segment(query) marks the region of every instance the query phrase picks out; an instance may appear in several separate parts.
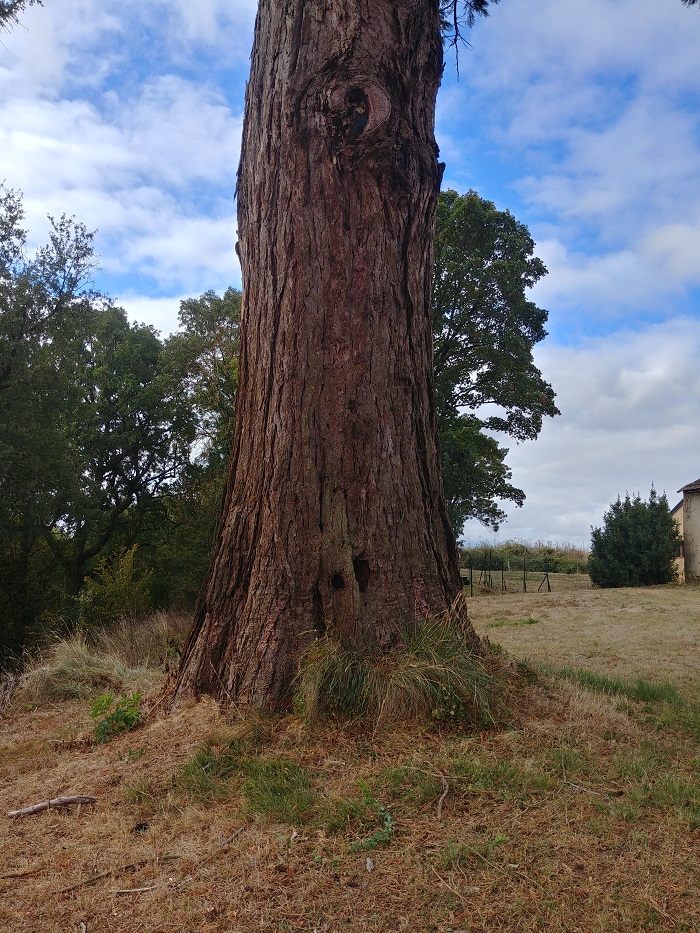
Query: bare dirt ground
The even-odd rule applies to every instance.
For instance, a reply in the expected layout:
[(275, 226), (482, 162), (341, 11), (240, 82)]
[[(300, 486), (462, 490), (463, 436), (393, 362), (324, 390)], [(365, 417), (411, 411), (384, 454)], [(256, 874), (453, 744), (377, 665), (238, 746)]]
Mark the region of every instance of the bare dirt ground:
[[(620, 931), (700, 931), (700, 707), (696, 706), (700, 591), (689, 588), (611, 591), (567, 587), (553, 578), (553, 593), (477, 594), (468, 606), (477, 628), (517, 658), (582, 668), (611, 676), (667, 680), (679, 686), (686, 700), (645, 703), (593, 693), (554, 675), (511, 675), (508, 707), (497, 724), (476, 734), (429, 725), (410, 725), (375, 733), (363, 723), (309, 727), (298, 715), (251, 724), (232, 719), (206, 700), (165, 717), (156, 687), (146, 699), (146, 724), (101, 746), (93, 744), (88, 700), (30, 705), (20, 697), (0, 716), (0, 930), (17, 933), (250, 933), (254, 931), (462, 933), (472, 931), (616, 933)], [(9, 820), (7, 811), (61, 794), (94, 794), (97, 804)], [(263, 783), (273, 765), (278, 783)], [(293, 789), (284, 775), (302, 776)]]

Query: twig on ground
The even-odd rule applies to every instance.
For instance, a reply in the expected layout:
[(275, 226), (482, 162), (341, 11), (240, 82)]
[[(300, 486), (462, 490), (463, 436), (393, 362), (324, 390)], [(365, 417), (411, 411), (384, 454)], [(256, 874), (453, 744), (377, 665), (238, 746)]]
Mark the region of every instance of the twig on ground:
[(616, 788), (607, 788), (600, 792), (568, 780), (564, 780), (563, 786), (570, 786), (577, 790), (578, 790), (597, 796), (621, 796), (625, 793), (623, 790)]
[(433, 872), (441, 883), (459, 899), (461, 903), (466, 906), (466, 902), (464, 897), (459, 893), (459, 891), (452, 886), (446, 881), (445, 881), (433, 866), (431, 866)]
[(442, 817), (443, 804), (449, 792), (450, 788), (447, 781), (443, 776), (442, 780), (444, 789), (442, 794), (439, 799), (437, 807), (437, 820), (440, 821)]
[(219, 846), (199, 863), (203, 865), (214, 858), (224, 850), (238, 835), (242, 833), (245, 827), (241, 826)]
[(133, 894), (151, 891), (163, 887), (165, 883), (161, 883), (157, 884), (138, 888), (126, 889), (114, 889), (109, 893), (118, 894)]
[(62, 894), (70, 892), (84, 886), (89, 886), (96, 883), (100, 880), (119, 872), (126, 871), (139, 868), (153, 861), (158, 862), (178, 860), (181, 856), (174, 854), (160, 856), (156, 859), (148, 858), (142, 859), (137, 862), (128, 863), (108, 870), (93, 876), (86, 878), (67, 887), (58, 890), (56, 894)]
[(7, 816), (10, 818), (15, 818), (30, 815), (52, 808), (66, 807), (73, 805), (81, 806), (85, 804), (96, 804), (97, 800), (96, 796), (82, 795), (77, 795), (73, 796), (64, 796), (52, 798), (33, 805), (21, 808), (17, 810), (8, 811)]
[(659, 915), (664, 917), (670, 922), (672, 926), (676, 926), (676, 920), (665, 910), (666, 904), (665, 898), (663, 908), (656, 903), (650, 895), (646, 895), (646, 899), (650, 905)]

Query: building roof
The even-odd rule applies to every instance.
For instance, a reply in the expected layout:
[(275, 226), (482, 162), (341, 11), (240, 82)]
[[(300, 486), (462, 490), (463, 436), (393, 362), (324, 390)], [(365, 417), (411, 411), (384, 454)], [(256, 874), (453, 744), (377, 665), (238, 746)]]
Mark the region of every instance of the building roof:
[(682, 492), (700, 491), (700, 479), (698, 479), (693, 482), (686, 485), (677, 491)]
[(681, 499), (670, 511), (671, 515), (675, 514), (678, 510), (682, 508), (683, 504), (683, 500)]

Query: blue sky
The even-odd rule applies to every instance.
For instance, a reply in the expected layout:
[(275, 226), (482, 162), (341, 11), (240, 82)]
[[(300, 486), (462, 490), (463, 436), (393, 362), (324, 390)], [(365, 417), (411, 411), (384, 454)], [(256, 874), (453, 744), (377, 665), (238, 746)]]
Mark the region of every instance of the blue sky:
[[(550, 273), (532, 295), (549, 313), (549, 337), (535, 351), (538, 364), (557, 393), (562, 416), (547, 422), (538, 441), (511, 446), (508, 461), (528, 500), (522, 509), (511, 508), (497, 539), (550, 540), (585, 544), (610, 501), (627, 490), (646, 494), (652, 482), (675, 503), (677, 489), (700, 474), (700, 8), (686, 9), (679, 0), (503, 0), (489, 19), (478, 22), (460, 56), (459, 82), (450, 52), (438, 101), (437, 135), (446, 169), (444, 184), (465, 193), (471, 187), (528, 225)], [(241, 283), (236, 259), (234, 190), (255, 5), (252, 0), (50, 0), (22, 14), (22, 25), (0, 37), (0, 180), (24, 192), (30, 238), (36, 244), (46, 237), (46, 214), (72, 214), (94, 230), (102, 267), (95, 284), (127, 309), (132, 319), (151, 323), (165, 333), (176, 328), (180, 299)], [(495, 539), (476, 522), (463, 532), (466, 540)]]

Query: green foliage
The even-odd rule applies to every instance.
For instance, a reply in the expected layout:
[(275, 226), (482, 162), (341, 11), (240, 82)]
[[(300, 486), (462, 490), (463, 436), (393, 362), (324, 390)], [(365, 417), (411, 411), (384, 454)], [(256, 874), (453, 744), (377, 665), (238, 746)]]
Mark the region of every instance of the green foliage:
[[(9, 28), (18, 22), (18, 15), (25, 9), (33, 5), (43, 5), (42, 0), (0, 0), (0, 28)], [(692, 0), (684, 0), (684, 2), (692, 2)]]
[(121, 619), (128, 618), (135, 619), (142, 618), (152, 606), (151, 589), (153, 571), (138, 571), (136, 563), (138, 545), (134, 545), (130, 548), (125, 548), (110, 557), (104, 557), (96, 566), (91, 576), (87, 581), (79, 597), (79, 620), (82, 626), (109, 626)]
[(496, 529), (505, 516), (495, 499), (508, 499), (522, 505), (525, 493), (510, 484), (511, 473), (504, 461), (507, 453), (487, 432), (500, 431), (519, 441), (538, 437), (544, 416), (558, 415), (553, 391), (533, 362), (532, 347), (546, 336), (547, 313), (526, 298), (526, 293), (547, 271), (541, 260), (533, 256), (534, 243), (525, 226), (472, 191), (462, 197), (452, 190), (440, 193), (437, 217), (433, 287), (433, 323), (436, 400), (442, 452), (445, 493), (453, 525), (458, 531), (467, 518), (476, 518)]
[(182, 475), (179, 487), (164, 503), (166, 520), (159, 525), (150, 539), (154, 578), (153, 595), (158, 605), (192, 607), (205, 577), (220, 511), (232, 437), (238, 379), (238, 359), (241, 294), (231, 287), (220, 297), (208, 291), (199, 298), (182, 301), (179, 314), (180, 330), (167, 340), (165, 348), (165, 367), (179, 387), (179, 394), (193, 414), (196, 428), (192, 461)]
[(644, 702), (663, 702), (678, 706), (683, 705), (683, 699), (675, 687), (667, 682), (654, 683), (643, 678), (634, 679), (612, 678), (589, 670), (564, 667), (558, 671), (559, 676), (574, 682), (591, 691), (612, 695), (624, 696), (632, 700)]
[[(152, 328), (129, 323), (124, 312), (87, 287), (95, 264), (91, 232), (71, 218), (51, 219), (49, 242), (31, 255), (27, 254), (21, 194), (0, 187), (0, 391), (4, 411), (0, 424), (0, 595), (0, 651), (6, 655), (37, 638), (48, 623), (66, 628), (77, 622), (80, 609), (78, 595), (93, 572), (103, 577), (107, 563), (140, 542), (143, 556), (166, 534), (167, 503), (181, 489), (197, 437), (195, 416), (163, 344)], [(109, 616), (114, 610), (94, 599), (96, 616)], [(148, 570), (141, 559), (142, 575)]]
[(343, 645), (331, 638), (318, 639), (302, 657), (298, 682), (298, 698), (304, 713), (310, 720), (336, 716), (347, 718), (369, 716), (379, 725), (403, 719), (430, 719), (458, 724), (493, 722), (493, 707), (498, 691), (496, 679), (485, 670), (482, 660), (474, 655), (466, 645), (459, 627), (447, 616), (427, 619), (413, 631), (405, 634), (402, 647), (388, 655), (378, 656), (367, 650)]
[(218, 747), (210, 741), (203, 744), (192, 757), (182, 766), (175, 779), (175, 786), (192, 800), (208, 802), (226, 794), (228, 783), (233, 777), (239, 775), (243, 750), (239, 741), (226, 742)]
[(592, 583), (599, 587), (643, 586), (671, 583), (676, 577), (675, 562), (679, 541), (676, 523), (671, 515), (665, 493), (659, 497), (652, 485), (648, 502), (643, 501), (638, 493), (632, 498), (628, 493), (622, 501), (619, 496), (604, 515), (604, 527), (592, 529), (591, 548), (588, 568)]
[(373, 797), (363, 782), (358, 782), (366, 806), (376, 812), (377, 816), (381, 822), (381, 826), (367, 839), (357, 841), (350, 846), (353, 851), (371, 851), (379, 846), (389, 844), (393, 835), (396, 821), (392, 814), (380, 803)]
[(99, 745), (111, 741), (114, 736), (133, 730), (143, 722), (143, 715), (140, 709), (141, 694), (136, 692), (119, 698), (115, 703), (115, 694), (111, 691), (94, 700), (91, 705), (90, 712), (91, 717), (96, 720), (94, 730), (95, 740)]
[[(455, 45), (460, 42), (464, 41), (461, 30), (466, 26), (471, 28), (474, 24), (478, 15), (486, 17), (490, 14), (489, 6), (498, 4), (499, 0), (440, 0), (439, 10), (440, 14), (441, 27), (445, 41)], [(692, 3), (696, 0), (682, 0), (687, 3)]]
[(588, 552), (581, 548), (567, 543), (538, 542), (534, 544), (513, 540), (508, 540), (497, 545), (484, 543), (471, 547), (460, 548), (460, 565), (465, 568), (472, 567), (477, 574), (485, 570), (495, 573), (500, 573), (502, 567), (511, 572), (522, 572), (524, 563), (527, 572), (544, 573), (587, 573)]

